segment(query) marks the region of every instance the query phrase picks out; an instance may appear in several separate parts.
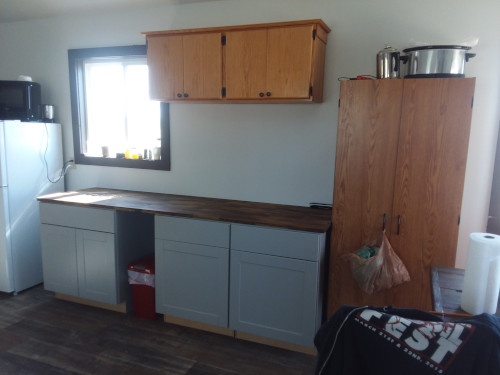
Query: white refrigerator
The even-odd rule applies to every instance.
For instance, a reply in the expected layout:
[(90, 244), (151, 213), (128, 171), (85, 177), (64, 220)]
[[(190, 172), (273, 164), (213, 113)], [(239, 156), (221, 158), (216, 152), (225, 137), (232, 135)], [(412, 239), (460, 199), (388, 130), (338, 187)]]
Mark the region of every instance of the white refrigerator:
[(43, 282), (41, 255), (39, 214), (37, 196), (64, 190), (64, 180), (61, 173), (63, 167), (61, 129), (60, 124), (50, 123), (22, 122), (15, 120), (0, 120), (0, 292), (16, 293)]

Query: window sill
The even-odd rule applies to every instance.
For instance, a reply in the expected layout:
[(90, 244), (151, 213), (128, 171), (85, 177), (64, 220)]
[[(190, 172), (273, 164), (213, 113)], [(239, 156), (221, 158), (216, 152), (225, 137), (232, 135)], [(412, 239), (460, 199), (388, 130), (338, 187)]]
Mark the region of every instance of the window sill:
[(132, 168), (138, 169), (161, 170), (170, 171), (170, 164), (168, 161), (160, 160), (129, 159), (103, 158), (105, 157), (94, 157), (82, 155), (81, 157), (76, 157), (75, 164), (87, 165), (102, 166), (109, 167)]

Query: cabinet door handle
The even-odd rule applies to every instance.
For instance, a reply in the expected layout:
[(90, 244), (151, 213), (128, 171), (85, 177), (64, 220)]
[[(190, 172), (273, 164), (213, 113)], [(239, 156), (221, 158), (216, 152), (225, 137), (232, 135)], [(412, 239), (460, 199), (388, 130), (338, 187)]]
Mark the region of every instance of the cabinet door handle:
[(183, 97), (184, 96), (186, 99), (189, 95), (186, 93), (184, 93)]
[(269, 96), (267, 97), (271, 96), (271, 92), (267, 91), (269, 92), (266, 92), (266, 96)]
[(259, 95), (260, 97), (264, 97), (264, 93), (262, 92), (260, 92)]
[(180, 98), (182, 97), (182, 94), (181, 93), (177, 93), (177, 97)]
[(386, 221), (386, 213), (384, 213), (383, 216), (383, 218), (382, 231), (385, 231)]
[(397, 235), (401, 234), (400, 233), (401, 217), (401, 215), (398, 215), (397, 230)]

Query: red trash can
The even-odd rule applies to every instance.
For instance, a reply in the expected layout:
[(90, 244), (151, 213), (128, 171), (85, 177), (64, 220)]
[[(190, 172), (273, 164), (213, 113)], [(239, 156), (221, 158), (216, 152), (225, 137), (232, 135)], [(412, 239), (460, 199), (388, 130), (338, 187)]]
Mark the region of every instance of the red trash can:
[(151, 320), (156, 319), (155, 304), (155, 279), (154, 254), (152, 254), (132, 263), (128, 267), (128, 279), (132, 289), (133, 309), (135, 316)]

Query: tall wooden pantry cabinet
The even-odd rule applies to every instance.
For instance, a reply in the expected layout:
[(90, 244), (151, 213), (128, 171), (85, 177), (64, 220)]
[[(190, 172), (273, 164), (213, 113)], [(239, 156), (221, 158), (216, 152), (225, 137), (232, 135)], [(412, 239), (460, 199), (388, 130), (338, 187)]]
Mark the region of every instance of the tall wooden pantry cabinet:
[[(340, 102), (336, 152), (328, 299), (328, 316), (343, 305), (387, 305), (425, 309), (431, 309), (430, 265), (454, 266), (460, 217), (475, 82), (475, 78), (431, 78), (358, 81), (341, 81)], [(410, 273), (411, 281), (388, 290), (370, 295), (363, 292), (354, 281), (348, 264), (342, 256), (354, 251), (379, 238), (384, 225), (390, 242)]]

